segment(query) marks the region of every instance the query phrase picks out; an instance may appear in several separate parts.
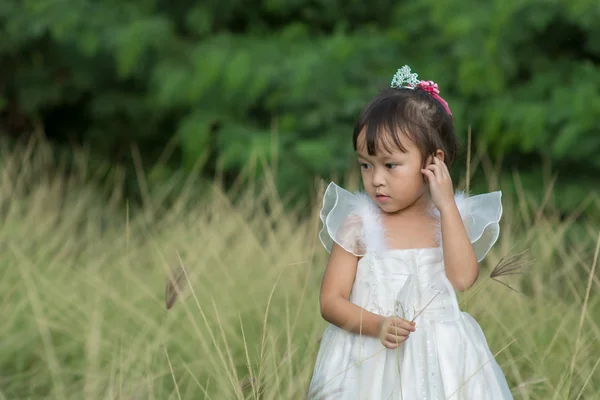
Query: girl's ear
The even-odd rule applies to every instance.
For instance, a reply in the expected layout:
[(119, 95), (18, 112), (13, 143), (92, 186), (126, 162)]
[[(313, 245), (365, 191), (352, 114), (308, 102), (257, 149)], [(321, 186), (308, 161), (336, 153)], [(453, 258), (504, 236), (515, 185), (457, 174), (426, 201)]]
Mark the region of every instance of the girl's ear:
[(437, 149), (435, 153), (435, 156), (443, 162), (444, 162), (445, 156), (444, 152), (440, 149)]

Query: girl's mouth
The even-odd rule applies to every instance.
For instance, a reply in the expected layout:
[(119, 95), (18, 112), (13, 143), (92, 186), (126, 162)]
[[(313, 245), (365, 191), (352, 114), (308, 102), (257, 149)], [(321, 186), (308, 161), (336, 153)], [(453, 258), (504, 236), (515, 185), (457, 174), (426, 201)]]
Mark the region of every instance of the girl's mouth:
[(388, 201), (390, 197), (389, 196), (381, 195), (376, 195), (377, 202), (384, 203)]

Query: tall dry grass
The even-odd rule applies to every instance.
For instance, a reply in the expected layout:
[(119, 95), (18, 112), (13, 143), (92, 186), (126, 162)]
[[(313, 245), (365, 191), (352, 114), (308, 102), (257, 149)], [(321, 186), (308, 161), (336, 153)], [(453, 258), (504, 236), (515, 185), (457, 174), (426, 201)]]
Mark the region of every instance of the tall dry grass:
[[(129, 210), (117, 187), (98, 188), (83, 154), (72, 172), (64, 176), (60, 161), (52, 157), (45, 143), (34, 143), (30, 147), (0, 154), (0, 298), (1, 302), (0, 399), (304, 399), (324, 324), (318, 312), (318, 288), (327, 257), (317, 240), (318, 203), (308, 219), (286, 211), (269, 180), (236, 192), (234, 199), (216, 185), (203, 186), (203, 195), (199, 200), (186, 191), (170, 207), (161, 206), (164, 192), (146, 193), (146, 206), (140, 210)], [(599, 238), (598, 222), (578, 220), (576, 211), (571, 218), (562, 219), (531, 201), (525, 189), (512, 199), (506, 197), (501, 238), (484, 262), (478, 286), (460, 297), (462, 307), (479, 321), (517, 399), (600, 399), (600, 282), (596, 266)], [(486, 277), (502, 257), (527, 249), (534, 262), (523, 277), (510, 275), (498, 278), (524, 294), (518, 294)], [(165, 307), (165, 277), (181, 275), (184, 288), (170, 310)], [(103, 201), (100, 190), (110, 190), (112, 201)], [(600, 207), (596, 197), (585, 200), (587, 206)]]

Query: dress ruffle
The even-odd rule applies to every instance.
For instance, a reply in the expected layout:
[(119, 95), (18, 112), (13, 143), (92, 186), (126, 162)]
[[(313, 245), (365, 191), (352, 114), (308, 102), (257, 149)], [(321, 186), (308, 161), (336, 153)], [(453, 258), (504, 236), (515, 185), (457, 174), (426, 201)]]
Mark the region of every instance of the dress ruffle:
[(455, 197), (456, 204), (462, 217), (469, 237), (478, 260), (479, 261), (483, 260), (491, 248), (496, 242), (499, 236), (500, 230), (499, 222), (501, 218), (503, 210), (501, 199), (502, 195), (501, 190), (469, 197), (465, 197), (463, 193), (459, 193)]
[(380, 229), (379, 212), (377, 205), (373, 203), (365, 193), (352, 193), (331, 182), (325, 191), (323, 199), (323, 205), (320, 215), (323, 225), (322, 229), (319, 234), (320, 239), (327, 251), (331, 252), (334, 242), (349, 252), (357, 256), (364, 256), (367, 251), (377, 252), (385, 249), (384, 232)]
[[(328, 186), (323, 197), (323, 204), (320, 214), (323, 226), (319, 234), (320, 240), (329, 253), (335, 242), (347, 251), (357, 256), (363, 256), (368, 252), (378, 253), (387, 249), (384, 232), (379, 219), (381, 212), (376, 204), (363, 192), (352, 193), (331, 182)], [(456, 193), (455, 200), (474, 250), (478, 260), (483, 260), (498, 238), (500, 230), (499, 222), (503, 211), (501, 200), (502, 192), (497, 191), (468, 197), (461, 192)], [(434, 217), (439, 218), (439, 213), (436, 208), (432, 213)], [(438, 235), (441, 242), (441, 231)], [(372, 216), (377, 216), (375, 221)]]

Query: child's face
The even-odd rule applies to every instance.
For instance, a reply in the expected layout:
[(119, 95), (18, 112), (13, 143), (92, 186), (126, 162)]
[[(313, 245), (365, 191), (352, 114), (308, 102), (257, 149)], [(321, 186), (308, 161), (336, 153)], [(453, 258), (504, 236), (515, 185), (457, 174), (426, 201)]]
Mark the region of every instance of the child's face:
[(413, 142), (405, 136), (401, 136), (400, 140), (403, 146), (407, 151), (403, 152), (395, 146), (391, 137), (387, 136), (384, 140), (389, 140), (389, 148), (394, 149), (391, 153), (382, 149), (377, 151), (377, 155), (371, 157), (367, 151), (365, 136), (364, 130), (359, 136), (357, 142), (358, 159), (360, 164), (363, 183), (366, 191), (369, 195), (384, 212), (393, 213), (404, 209), (412, 205), (423, 196), (427, 188), (421, 171), (423, 166), (421, 152)]

